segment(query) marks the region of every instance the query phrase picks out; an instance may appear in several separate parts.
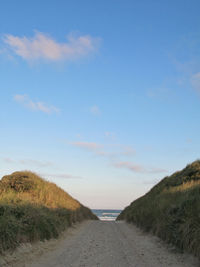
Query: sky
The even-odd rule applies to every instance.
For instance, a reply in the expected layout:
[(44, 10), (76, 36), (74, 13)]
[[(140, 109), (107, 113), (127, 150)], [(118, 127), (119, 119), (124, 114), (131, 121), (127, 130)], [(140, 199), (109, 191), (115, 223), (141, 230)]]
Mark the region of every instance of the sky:
[(199, 0), (170, 0), (166, 1), (154, 0), (104, 0), (66, 1), (62, 0), (24, 1), (1, 0), (0, 17), (0, 151), (0, 177), (15, 171), (30, 170), (57, 184), (89, 208), (104, 208), (122, 209), (134, 200), (147, 192), (160, 180), (199, 158), (200, 144), (199, 140), (200, 124), (200, 4)]

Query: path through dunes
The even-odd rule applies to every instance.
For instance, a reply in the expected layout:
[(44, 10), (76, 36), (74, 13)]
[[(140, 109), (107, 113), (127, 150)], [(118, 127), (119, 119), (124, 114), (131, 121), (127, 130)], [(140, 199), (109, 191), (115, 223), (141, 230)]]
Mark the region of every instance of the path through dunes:
[(122, 221), (118, 222), (88, 221), (80, 225), (63, 239), (57, 243), (54, 249), (50, 248), (43, 254), (32, 259), (32, 263), (27, 263), (22, 266), (39, 267), (71, 267), (69, 266), (78, 267), (135, 267), (133, 266), (142, 267), (161, 267), (170, 266), (179, 267), (186, 267), (199, 266), (197, 260), (191, 256), (184, 254), (180, 254), (176, 252), (169, 251), (165, 244), (156, 237), (142, 233), (141, 231), (132, 225), (129, 225)]

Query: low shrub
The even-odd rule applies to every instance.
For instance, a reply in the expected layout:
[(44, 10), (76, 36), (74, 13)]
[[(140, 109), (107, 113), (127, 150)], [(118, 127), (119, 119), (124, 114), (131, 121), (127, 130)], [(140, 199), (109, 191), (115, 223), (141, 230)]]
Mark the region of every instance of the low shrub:
[(73, 223), (80, 222), (86, 219), (98, 219), (91, 211), (54, 184), (46, 181), (32, 172), (17, 172), (3, 177), (0, 182), (0, 253), (2, 253), (6, 250), (11, 249), (15, 249), (21, 242), (33, 242), (39, 240), (47, 240), (51, 238), (57, 238), (63, 230), (72, 225)]
[(150, 231), (167, 242), (175, 245), (182, 251), (188, 251), (199, 257), (200, 257), (200, 182), (200, 161), (195, 161), (181, 171), (175, 173), (169, 177), (166, 177), (149, 191), (147, 194), (131, 203), (128, 207), (124, 209), (117, 219), (120, 220), (126, 220), (127, 222), (134, 223), (146, 231)]

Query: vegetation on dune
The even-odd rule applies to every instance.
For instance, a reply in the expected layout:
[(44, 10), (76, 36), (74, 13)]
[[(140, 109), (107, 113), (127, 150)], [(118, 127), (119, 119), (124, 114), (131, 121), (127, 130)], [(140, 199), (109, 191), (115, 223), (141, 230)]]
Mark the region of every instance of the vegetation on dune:
[(27, 172), (16, 172), (10, 175), (4, 176), (0, 181), (0, 253), (8, 249), (13, 249), (23, 242), (33, 242), (39, 240), (43, 240), (58, 237), (60, 233), (75, 222), (79, 222), (85, 219), (98, 219), (87, 207), (85, 207), (59, 187), (54, 184), (44, 180), (34, 173), (25, 171)]
[(198, 160), (189, 165), (181, 171), (177, 172), (170, 176), (165, 178), (150, 190), (147, 194), (131, 203), (128, 207), (124, 209), (117, 219), (120, 220), (126, 220), (127, 222), (134, 223), (146, 231), (150, 231), (169, 243), (176, 245), (181, 251), (188, 251), (199, 257), (200, 257), (200, 161)]

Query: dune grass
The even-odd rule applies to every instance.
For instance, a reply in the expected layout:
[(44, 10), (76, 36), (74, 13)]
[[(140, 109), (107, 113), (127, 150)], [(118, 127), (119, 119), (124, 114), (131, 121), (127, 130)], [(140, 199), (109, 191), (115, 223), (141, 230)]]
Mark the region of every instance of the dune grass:
[(200, 257), (200, 161), (198, 160), (189, 165), (181, 171), (177, 172), (170, 176), (165, 178), (150, 190), (147, 194), (131, 203), (128, 207), (124, 209), (117, 219), (120, 220), (126, 220), (127, 222), (134, 223), (146, 231), (150, 231), (167, 242), (173, 244), (182, 251), (188, 251), (199, 257)]
[(98, 219), (89, 209), (73, 198), (63, 190), (54, 184), (46, 181), (37, 175), (31, 172), (26, 171), (24, 172), (16, 172), (10, 175), (4, 176), (0, 181), (0, 254), (9, 249), (15, 249), (20, 243), (27, 242), (31, 242), (53, 238), (57, 238), (61, 232), (74, 223), (87, 219)]

